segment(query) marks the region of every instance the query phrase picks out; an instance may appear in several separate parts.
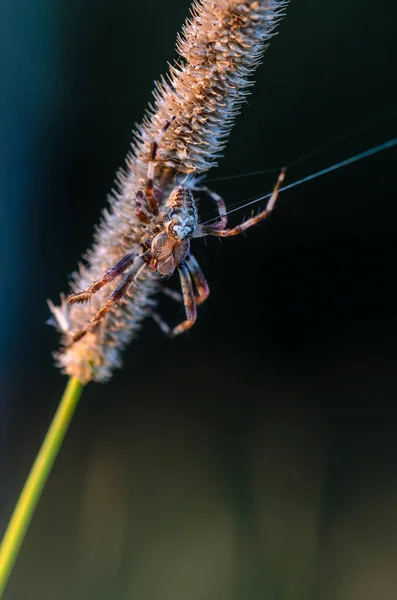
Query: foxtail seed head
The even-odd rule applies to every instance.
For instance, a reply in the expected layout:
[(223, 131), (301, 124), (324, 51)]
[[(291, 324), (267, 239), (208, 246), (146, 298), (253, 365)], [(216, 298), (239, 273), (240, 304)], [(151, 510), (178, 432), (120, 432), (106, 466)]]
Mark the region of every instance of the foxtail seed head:
[[(117, 174), (117, 192), (109, 198), (109, 204), (95, 233), (93, 246), (85, 256), (85, 263), (73, 277), (72, 291), (76, 294), (99, 279), (132, 248), (144, 244), (142, 223), (137, 217), (134, 202), (137, 192), (145, 186), (154, 141), (166, 123), (170, 122), (159, 142), (154, 167), (154, 189), (162, 207), (175, 187), (185, 178), (187, 173), (200, 174), (214, 166), (224, 147), (235, 118), (252, 82), (250, 78), (258, 64), (288, 2), (281, 0), (199, 0), (194, 3), (191, 12), (177, 41), (177, 49), (181, 58), (170, 70), (168, 76), (156, 84), (154, 92), (154, 103), (135, 132), (131, 153), (127, 156), (126, 167)], [(109, 379), (114, 368), (121, 366), (121, 352), (140, 329), (142, 320), (152, 313), (155, 302), (154, 297), (161, 281), (160, 275), (155, 270), (145, 269), (138, 284), (131, 285), (123, 301), (115, 305), (101, 324), (75, 343), (71, 343), (73, 336), (87, 325), (107, 299), (118, 283), (113, 281), (99, 290), (88, 303), (68, 305), (63, 297), (60, 307), (50, 304), (54, 322), (62, 334), (62, 347), (55, 357), (62, 370), (86, 383), (91, 380), (103, 382)], [(175, 230), (175, 238), (183, 238), (182, 230)]]

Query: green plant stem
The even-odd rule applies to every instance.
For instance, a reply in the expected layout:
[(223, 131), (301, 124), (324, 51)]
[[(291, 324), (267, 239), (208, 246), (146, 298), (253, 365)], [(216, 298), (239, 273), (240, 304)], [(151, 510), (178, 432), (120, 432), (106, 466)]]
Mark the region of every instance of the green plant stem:
[(82, 393), (83, 385), (77, 378), (70, 378), (57, 410), (23, 488), (11, 518), (0, 547), (0, 599), (1, 599), (23, 540), (52, 467), (61, 446), (70, 422)]

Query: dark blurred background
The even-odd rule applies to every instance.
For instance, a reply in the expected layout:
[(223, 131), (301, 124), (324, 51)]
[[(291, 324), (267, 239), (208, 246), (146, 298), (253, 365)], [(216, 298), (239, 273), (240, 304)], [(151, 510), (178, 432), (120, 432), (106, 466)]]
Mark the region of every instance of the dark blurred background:
[[(124, 366), (107, 385), (88, 385), (28, 534), (4, 599), (9, 600), (85, 599), (206, 600), (392, 599), (397, 597), (397, 440), (396, 149), (392, 149), (282, 194), (271, 220), (239, 239), (195, 241), (195, 251), (213, 292), (189, 334), (169, 342), (150, 321), (126, 353)], [(189, 10), (189, 0), (168, 2), (4, 0), (1, 4), (1, 206), (3, 281), (1, 296), (1, 460), (0, 527), (2, 532), (67, 381), (54, 367), (51, 356), (59, 338), (47, 325), (46, 297), (57, 301), (91, 236), (117, 168), (123, 164), (135, 122), (141, 120), (154, 83), (174, 56), (174, 38)], [(238, 119), (220, 167), (208, 174), (208, 179), (281, 166), (397, 105), (395, 28), (397, 16), (396, 2), (293, 0), (257, 74), (253, 93)], [(287, 173), (290, 182), (396, 136), (397, 116), (386, 118), (339, 144), (302, 162)], [(272, 189), (277, 173), (211, 183), (230, 205)], [(161, 307), (170, 322), (179, 317), (175, 306), (166, 302)], [(248, 210), (233, 215), (232, 223), (250, 214)]]

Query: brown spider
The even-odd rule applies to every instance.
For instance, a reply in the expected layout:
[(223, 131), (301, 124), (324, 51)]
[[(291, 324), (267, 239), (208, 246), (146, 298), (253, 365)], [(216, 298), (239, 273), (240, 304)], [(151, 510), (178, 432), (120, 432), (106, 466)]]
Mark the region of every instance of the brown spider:
[[(164, 333), (171, 337), (178, 335), (192, 327), (196, 320), (197, 306), (203, 303), (209, 296), (209, 287), (198, 263), (190, 251), (190, 238), (211, 235), (222, 237), (237, 235), (268, 217), (276, 202), (280, 188), (285, 176), (285, 168), (281, 171), (271, 196), (264, 211), (232, 228), (227, 228), (227, 215), (225, 203), (219, 195), (204, 187), (199, 188), (181, 184), (175, 187), (159, 212), (159, 205), (154, 194), (154, 173), (158, 144), (161, 138), (172, 123), (173, 119), (167, 123), (158, 136), (152, 143), (145, 191), (140, 190), (136, 193), (135, 204), (135, 214), (144, 229), (141, 245), (136, 246), (98, 280), (82, 292), (69, 296), (67, 300), (70, 304), (87, 301), (101, 288), (126, 272), (118, 285), (105, 303), (84, 329), (73, 336), (72, 343), (77, 342), (87, 333), (95, 328), (116, 303), (121, 300), (132, 283), (136, 282), (144, 269), (149, 269), (163, 276), (171, 276), (177, 268), (180, 278), (182, 297), (170, 290), (164, 290), (168, 295), (183, 301), (187, 319), (172, 329), (155, 313), (154, 318)], [(220, 219), (214, 224), (200, 224), (192, 190), (205, 191), (216, 204)]]

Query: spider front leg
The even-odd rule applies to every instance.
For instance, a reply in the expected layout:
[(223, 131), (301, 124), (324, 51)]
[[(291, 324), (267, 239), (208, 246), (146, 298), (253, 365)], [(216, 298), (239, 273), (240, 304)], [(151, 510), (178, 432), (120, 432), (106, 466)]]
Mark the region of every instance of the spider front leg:
[(135, 262), (132, 268), (126, 274), (105, 303), (84, 329), (74, 335), (71, 343), (74, 343), (80, 340), (88, 333), (95, 330), (98, 324), (117, 303), (121, 300), (128, 290), (133, 281), (139, 278), (140, 273), (146, 268), (146, 263), (143, 256), (140, 256)]
[(275, 186), (264, 211), (261, 212), (257, 215), (247, 220), (233, 228), (227, 229), (219, 229), (218, 224), (206, 226), (202, 224), (202, 235), (212, 235), (220, 237), (227, 237), (240, 234), (247, 229), (257, 224), (268, 217), (272, 211), (278, 198), (280, 188), (284, 180), (285, 176), (286, 168), (283, 168), (281, 171)]
[(92, 285), (82, 292), (70, 295), (66, 301), (70, 304), (87, 302), (91, 297), (94, 294), (107, 284), (111, 282), (120, 275), (133, 263), (136, 256), (138, 247), (134, 247), (131, 251), (126, 254), (120, 261), (106, 272), (103, 277), (96, 281)]
[[(202, 187), (194, 188), (197, 191), (203, 191), (207, 193), (210, 197), (216, 204), (218, 211), (220, 220), (218, 222), (211, 226), (211, 230), (222, 230), (226, 227), (227, 223), (227, 211), (225, 203), (221, 196), (216, 193), (205, 186)], [(192, 237), (202, 237), (207, 234), (207, 230), (208, 228), (204, 225), (199, 224), (194, 233)]]
[(183, 263), (178, 267), (186, 316), (185, 320), (177, 326), (173, 328), (169, 327), (169, 325), (163, 321), (159, 315), (155, 313), (153, 317), (163, 332), (170, 337), (174, 337), (191, 328), (195, 323), (197, 314), (196, 303), (192, 281), (189, 271), (186, 265)]

